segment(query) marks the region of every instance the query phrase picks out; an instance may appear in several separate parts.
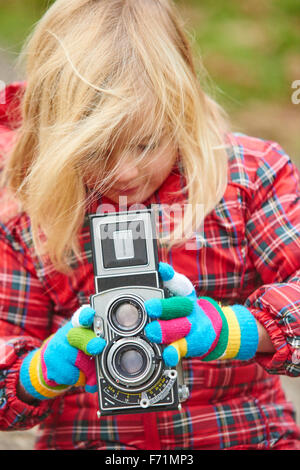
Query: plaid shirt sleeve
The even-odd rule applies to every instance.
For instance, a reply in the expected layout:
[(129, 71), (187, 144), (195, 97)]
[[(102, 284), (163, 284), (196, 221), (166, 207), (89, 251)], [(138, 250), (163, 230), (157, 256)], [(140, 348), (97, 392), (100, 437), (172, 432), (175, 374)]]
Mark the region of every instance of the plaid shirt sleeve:
[(252, 201), (246, 227), (248, 242), (248, 252), (262, 281), (262, 286), (255, 291), (246, 301), (247, 306), (262, 325), (266, 328), (276, 350), (275, 354), (257, 354), (257, 360), (269, 373), (296, 376), (300, 376), (300, 207), (299, 172), (279, 145), (270, 141), (264, 156), (259, 159), (259, 163), (255, 173), (255, 183)]
[(46, 401), (34, 406), (28, 405), (18, 399), (16, 389), (19, 376), (19, 370), (24, 356), (27, 352), (40, 346), (44, 338), (48, 336), (48, 325), (51, 312), (51, 306), (42, 284), (36, 276), (33, 264), (28, 254), (15, 233), (12, 225), (0, 223), (0, 250), (1, 254), (0, 261), (0, 429), (2, 430), (30, 428), (37, 424), (48, 415), (51, 405), (51, 401)]
[[(43, 339), (47, 334), (48, 315), (44, 313), (49, 310), (49, 301), (40, 282), (37, 278), (32, 263), (13, 226), (13, 221), (17, 221), (18, 203), (9, 193), (6, 188), (0, 188), (0, 330), (0, 429), (4, 430), (29, 428), (37, 424), (48, 414), (50, 403), (46, 402), (36, 406), (30, 406), (19, 400), (16, 391), (19, 375), (20, 366), (24, 356), (28, 351), (40, 346)], [(11, 148), (15, 137), (15, 130), (18, 126), (20, 121), (20, 113), (18, 107), (19, 100), (24, 90), (23, 82), (14, 82), (1, 92), (0, 115), (0, 172), (3, 167), (7, 154)]]
[[(13, 82), (0, 92), (0, 173), (3, 168), (6, 158), (14, 143), (16, 135), (16, 131), (21, 121), (21, 116), (19, 106), (21, 98), (25, 90), (25, 82)], [(19, 205), (17, 201), (10, 192), (6, 188), (0, 187), (0, 220), (4, 222), (12, 217), (14, 213), (17, 213), (19, 209)]]

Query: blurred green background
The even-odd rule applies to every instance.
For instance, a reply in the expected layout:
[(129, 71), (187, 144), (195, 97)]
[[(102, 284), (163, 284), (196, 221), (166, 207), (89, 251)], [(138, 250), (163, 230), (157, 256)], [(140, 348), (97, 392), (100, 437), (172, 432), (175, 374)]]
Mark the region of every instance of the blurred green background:
[[(207, 72), (209, 90), (224, 107), (231, 116), (234, 130), (264, 138), (277, 140), (300, 166), (300, 105), (292, 104), (292, 95), (295, 91), (292, 87), (293, 82), (300, 79), (300, 0), (176, 0), (177, 4), (182, 13), (196, 56), (200, 58)], [(0, 47), (15, 55), (20, 49), (24, 39), (53, 0), (0, 0)]]

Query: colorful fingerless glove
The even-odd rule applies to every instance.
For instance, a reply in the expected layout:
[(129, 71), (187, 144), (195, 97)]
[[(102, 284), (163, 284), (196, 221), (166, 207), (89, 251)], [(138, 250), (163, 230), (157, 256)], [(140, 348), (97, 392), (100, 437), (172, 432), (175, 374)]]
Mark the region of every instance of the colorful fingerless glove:
[(171, 266), (165, 263), (159, 263), (159, 271), (164, 285), (175, 296), (163, 299), (150, 299), (145, 302), (146, 311), (151, 318), (156, 319), (147, 325), (145, 330), (147, 338), (152, 342), (169, 345), (164, 349), (163, 356), (165, 363), (169, 366), (176, 366), (180, 359), (184, 357), (197, 357), (204, 361), (210, 361), (220, 359), (231, 359), (248, 360), (254, 357), (258, 344), (258, 331), (255, 319), (248, 309), (241, 305), (222, 306), (209, 297), (203, 297), (197, 298), (195, 290), (192, 284), (186, 276), (175, 272)]
[(54, 334), (47, 339), (40, 348), (32, 351), (26, 356), (22, 364), (20, 372), (20, 383), (28, 394), (37, 399), (42, 400), (54, 398), (74, 386), (85, 386), (85, 390), (92, 393), (97, 390), (95, 364), (93, 356), (101, 353), (106, 343), (104, 339), (97, 337), (91, 328), (94, 320), (95, 311), (88, 306), (83, 306), (76, 311), (71, 320)]

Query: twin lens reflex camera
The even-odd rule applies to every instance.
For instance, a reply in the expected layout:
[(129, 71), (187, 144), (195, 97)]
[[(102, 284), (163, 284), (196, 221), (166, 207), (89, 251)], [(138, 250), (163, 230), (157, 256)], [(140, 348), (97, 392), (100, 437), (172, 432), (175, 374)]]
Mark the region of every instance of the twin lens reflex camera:
[(180, 403), (188, 398), (188, 390), (184, 383), (181, 363), (175, 368), (166, 367), (162, 358), (163, 346), (150, 342), (144, 334), (145, 327), (151, 320), (146, 313), (143, 301), (153, 298), (162, 298), (166, 296), (158, 272), (157, 243), (155, 229), (155, 217), (152, 208), (143, 210), (90, 215), (90, 225), (96, 294), (91, 296), (91, 306), (96, 312), (94, 323), (94, 330), (97, 336), (105, 338), (106, 345), (102, 353), (96, 357), (96, 365), (99, 407), (98, 416), (180, 409)]

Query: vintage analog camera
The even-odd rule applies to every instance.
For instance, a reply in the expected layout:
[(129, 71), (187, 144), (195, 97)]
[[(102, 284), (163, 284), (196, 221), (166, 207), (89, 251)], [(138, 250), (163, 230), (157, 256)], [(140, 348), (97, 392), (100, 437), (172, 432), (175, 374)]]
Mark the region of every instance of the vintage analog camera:
[(143, 210), (90, 215), (90, 224), (96, 294), (91, 296), (91, 306), (96, 312), (94, 323), (94, 332), (105, 339), (107, 343), (102, 353), (96, 359), (99, 405), (98, 416), (177, 409), (181, 407), (180, 402), (187, 398), (189, 389), (184, 385), (181, 364), (174, 368), (167, 368), (162, 358), (163, 346), (152, 343), (144, 336), (144, 328), (150, 320), (144, 308), (144, 301), (151, 298), (163, 298), (165, 294), (159, 277), (154, 212), (150, 209)]

